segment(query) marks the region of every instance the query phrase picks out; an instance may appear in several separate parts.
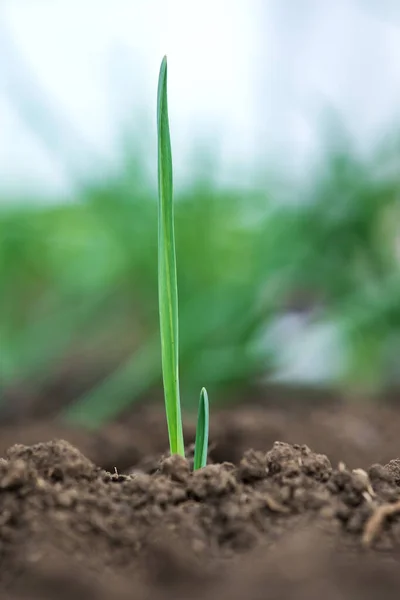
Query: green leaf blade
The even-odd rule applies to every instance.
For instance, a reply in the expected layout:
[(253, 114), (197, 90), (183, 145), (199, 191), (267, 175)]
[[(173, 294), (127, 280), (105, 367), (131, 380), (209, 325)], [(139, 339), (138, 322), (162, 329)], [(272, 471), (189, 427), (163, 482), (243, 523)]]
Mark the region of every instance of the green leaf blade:
[(162, 363), (165, 402), (170, 448), (171, 454), (179, 454), (184, 456), (184, 445), (179, 391), (178, 344), (178, 300), (174, 226), (172, 157), (169, 125), (167, 95), (167, 60), (165, 56), (161, 64), (158, 83), (157, 106), (158, 154), (158, 283)]
[(200, 395), (198, 415), (196, 430), (195, 450), (194, 459), (194, 470), (196, 470), (205, 467), (207, 463), (209, 430), (209, 404), (208, 395), (206, 389), (202, 388)]

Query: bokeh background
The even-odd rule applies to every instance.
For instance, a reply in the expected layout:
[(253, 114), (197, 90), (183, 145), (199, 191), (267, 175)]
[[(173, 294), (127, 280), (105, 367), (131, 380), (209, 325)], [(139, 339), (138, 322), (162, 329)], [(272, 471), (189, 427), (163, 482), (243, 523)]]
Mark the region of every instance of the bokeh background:
[(400, 7), (395, 0), (339, 0), (329, 3), (312, 0), (204, 0), (200, 3), (180, 0), (83, 0), (2, 0), (0, 11), (0, 372), (2, 419), (45, 397), (42, 411), (55, 412), (77, 424), (95, 428), (122, 414), (131, 405), (162, 394), (157, 298), (156, 88), (161, 57), (168, 54), (170, 119), (173, 153), (180, 316), (182, 400), (188, 412), (196, 407), (199, 388), (206, 384), (213, 403), (224, 403), (260, 393), (270, 385), (329, 387), (353, 397), (372, 397), (398, 385), (400, 372), (400, 111)]

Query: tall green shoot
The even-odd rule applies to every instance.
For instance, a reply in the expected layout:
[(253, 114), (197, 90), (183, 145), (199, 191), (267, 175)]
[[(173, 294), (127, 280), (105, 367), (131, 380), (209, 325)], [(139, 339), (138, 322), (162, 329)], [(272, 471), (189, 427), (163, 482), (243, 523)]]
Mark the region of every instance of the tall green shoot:
[(160, 328), (161, 338), (162, 366), (166, 413), (171, 454), (179, 454), (184, 456), (184, 446), (179, 389), (178, 344), (178, 301), (174, 225), (173, 188), (172, 157), (169, 127), (167, 96), (167, 60), (165, 56), (161, 64), (158, 84), (157, 105), (158, 151), (158, 276)]
[[(176, 453), (184, 457), (184, 443), (179, 390), (179, 369), (178, 365), (179, 349), (178, 297), (174, 225), (172, 156), (169, 126), (167, 94), (167, 60), (165, 56), (161, 64), (158, 83), (157, 106), (158, 162), (158, 284), (162, 366), (166, 414), (171, 455)], [(196, 435), (194, 469), (205, 467), (207, 459), (209, 420), (209, 406), (207, 393), (204, 387), (201, 391)]]

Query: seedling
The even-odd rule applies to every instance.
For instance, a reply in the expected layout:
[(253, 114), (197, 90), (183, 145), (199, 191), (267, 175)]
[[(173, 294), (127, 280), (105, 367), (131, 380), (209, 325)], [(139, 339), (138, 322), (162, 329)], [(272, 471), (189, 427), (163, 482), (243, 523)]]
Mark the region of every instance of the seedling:
[[(169, 125), (167, 95), (167, 58), (164, 57), (161, 64), (158, 83), (157, 106), (158, 160), (158, 287), (161, 343), (162, 367), (165, 403), (170, 449), (171, 454), (185, 455), (180, 399), (178, 358), (179, 354), (178, 298), (174, 224), (172, 157)], [(200, 394), (195, 446), (194, 470), (206, 466), (208, 448), (209, 410), (208, 396), (204, 387)]]

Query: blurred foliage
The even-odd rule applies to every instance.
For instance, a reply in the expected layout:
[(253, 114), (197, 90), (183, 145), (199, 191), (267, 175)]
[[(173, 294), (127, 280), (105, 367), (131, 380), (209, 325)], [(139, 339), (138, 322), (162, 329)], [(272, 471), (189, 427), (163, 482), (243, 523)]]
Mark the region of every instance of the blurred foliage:
[[(150, 385), (160, 381), (157, 290), (157, 210), (155, 194), (135, 164), (128, 164), (116, 176), (98, 184), (87, 184), (76, 203), (52, 207), (3, 209), (0, 215), (0, 274), (3, 285), (0, 303), (1, 375), (3, 386), (19, 380), (45, 379), (60, 361), (79, 348), (80, 355), (110, 355), (110, 364), (120, 364), (119, 369), (79, 404), (78, 409), (70, 413), (91, 423), (95, 412), (97, 422), (130, 402)], [(260, 295), (265, 279), (265, 256), (269, 254), (270, 238), (261, 222), (255, 227), (244, 226), (242, 216), (244, 211), (268, 212), (268, 201), (257, 191), (244, 194), (234, 190), (219, 191), (215, 185), (203, 179), (193, 183), (189, 190), (176, 195), (176, 218), (180, 313), (182, 387), (196, 390), (207, 372), (207, 381), (216, 388), (226, 383), (249, 378), (264, 368), (262, 356), (256, 356), (252, 349), (252, 341), (272, 306), (259, 303)]]
[[(308, 272), (312, 284), (317, 284), (324, 294), (326, 301), (326, 315), (330, 314), (341, 329), (343, 337), (349, 349), (349, 365), (344, 377), (346, 384), (374, 387), (393, 382), (387, 360), (387, 351), (394, 332), (400, 327), (399, 230), (398, 224), (400, 193), (400, 133), (394, 128), (392, 132), (383, 138), (382, 142), (363, 156), (352, 147), (351, 140), (339, 129), (333, 137), (331, 149), (324, 157), (319, 176), (312, 181), (310, 197), (311, 204), (300, 211), (302, 215), (298, 221), (308, 232), (310, 241), (309, 252), (300, 271)], [(296, 236), (300, 239), (304, 232), (300, 231)]]
[[(322, 303), (316, 319), (332, 319), (338, 324), (351, 356), (344, 382), (382, 385), (397, 369), (388, 363), (389, 349), (397, 348), (400, 328), (400, 289), (398, 249), (399, 181), (399, 148), (395, 134), (367, 155), (355, 150), (346, 136), (332, 135), (322, 156), (302, 188), (286, 190), (298, 202), (284, 205), (275, 201), (274, 192), (255, 182), (253, 191), (219, 187), (211, 177), (195, 176), (187, 190), (175, 189), (180, 316), (182, 397), (186, 407), (197, 401), (196, 390), (206, 382), (212, 394), (250, 381), (274, 368), (274, 357), (260, 342), (266, 326), (296, 290), (307, 290)], [(49, 206), (0, 205), (0, 349), (1, 353), (0, 376), (4, 387), (19, 381), (43, 381), (68, 356), (94, 357), (110, 366), (98, 384), (67, 410), (67, 417), (86, 425), (96, 426), (117, 413), (161, 380), (157, 298), (157, 219), (156, 192), (148, 181), (141, 161), (128, 156), (116, 175), (83, 185), (75, 203)]]

